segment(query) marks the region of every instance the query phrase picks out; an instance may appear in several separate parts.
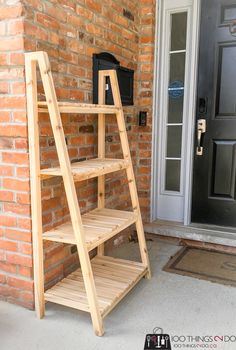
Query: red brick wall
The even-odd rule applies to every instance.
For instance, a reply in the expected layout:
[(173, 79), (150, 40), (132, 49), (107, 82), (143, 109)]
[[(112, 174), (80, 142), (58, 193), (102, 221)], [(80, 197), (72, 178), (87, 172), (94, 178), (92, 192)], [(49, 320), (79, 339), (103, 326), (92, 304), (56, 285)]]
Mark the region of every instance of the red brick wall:
[(136, 176), (139, 195), (139, 200), (144, 221), (149, 221), (150, 211), (151, 185), (151, 166), (152, 134), (152, 114), (153, 92), (153, 82), (154, 60), (155, 25), (156, 0), (139, 0), (139, 15), (140, 19), (139, 34), (139, 48), (138, 65), (139, 69), (138, 82), (138, 92), (137, 90), (138, 99), (137, 103), (139, 110), (145, 110), (148, 112), (147, 125), (146, 127), (134, 127), (134, 132), (137, 132), (137, 137), (138, 143), (137, 147), (138, 151), (137, 158), (137, 171)]
[(27, 122), (25, 110), (26, 102), (25, 98), (24, 69), (23, 65), (24, 59), (24, 39), (23, 35), (24, 31), (23, 23), (24, 19), (24, 12), (21, 2), (7, 6), (8, 1), (1, 1), (0, 6), (0, 199), (1, 203), (0, 214), (0, 296), (9, 301), (22, 304), (28, 307), (32, 305), (33, 298), (32, 293), (33, 289), (32, 274), (32, 259), (30, 211), (29, 180), (27, 145)]
[[(116, 56), (122, 65), (135, 69), (135, 106), (125, 108), (128, 134), (137, 178), (141, 207), (145, 220), (149, 215), (151, 144), (151, 119), (154, 25), (154, 0), (107, 1), (77, 0), (59, 0), (43, 1), (28, 0), (5, 10), (0, 26), (0, 52), (1, 65), (0, 88), (2, 96), (0, 100), (0, 129), (1, 133), (0, 150), (1, 154), (0, 163), (2, 212), (0, 226), (1, 239), (0, 244), (0, 293), (5, 299), (22, 304), (28, 307), (33, 307), (31, 246), (27, 138), (25, 107), (25, 99), (22, 51), (47, 50), (51, 63), (58, 99), (92, 102), (92, 53), (108, 51)], [(97, 118), (89, 115), (63, 115), (63, 122), (67, 138), (69, 153), (72, 161), (96, 155)], [(50, 179), (42, 183), (43, 218), (44, 228), (49, 228), (68, 217), (68, 210), (62, 183), (59, 179)], [(45, 268), (46, 286), (52, 284), (73, 269), (78, 262), (76, 253), (71, 253), (71, 246), (46, 242), (45, 247)], [(126, 181), (122, 172), (114, 177), (109, 176), (106, 188), (107, 194), (107, 206), (121, 208), (130, 206)], [(58, 163), (48, 116), (41, 114), (40, 118), (41, 142), (41, 164), (46, 167)], [(82, 210), (87, 210), (96, 206), (96, 180), (77, 184), (78, 196)], [(107, 116), (107, 131), (106, 146), (107, 154), (118, 157), (121, 153), (115, 118)], [(137, 113), (143, 109), (148, 111), (148, 124), (145, 128), (137, 126)], [(40, 96), (44, 99), (44, 93), (39, 83)], [(8, 74), (5, 84), (4, 74)]]

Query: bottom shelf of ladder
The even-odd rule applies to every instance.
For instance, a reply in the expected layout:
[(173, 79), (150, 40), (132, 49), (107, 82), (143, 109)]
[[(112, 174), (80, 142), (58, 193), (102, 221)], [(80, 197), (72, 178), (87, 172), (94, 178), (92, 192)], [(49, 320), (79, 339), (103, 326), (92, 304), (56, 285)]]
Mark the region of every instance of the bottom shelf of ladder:
[[(147, 272), (147, 267), (142, 264), (142, 263), (105, 256), (97, 256), (91, 260), (99, 306), (99, 308), (102, 316), (105, 317), (118, 303), (138, 282)], [(45, 292), (45, 300), (51, 302), (88, 312), (90, 312), (84, 285), (82, 274), (80, 269), (78, 269), (69, 275), (50, 289)]]

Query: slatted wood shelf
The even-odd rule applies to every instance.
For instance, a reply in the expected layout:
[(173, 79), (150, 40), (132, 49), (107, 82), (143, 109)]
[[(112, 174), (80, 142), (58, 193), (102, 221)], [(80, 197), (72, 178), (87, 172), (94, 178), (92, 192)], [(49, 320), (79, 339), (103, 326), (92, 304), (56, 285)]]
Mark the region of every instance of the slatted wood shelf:
[[(124, 159), (117, 159), (99, 158), (95, 158), (97, 159), (92, 159), (79, 162), (72, 163), (71, 166), (72, 174), (75, 181), (80, 181), (103, 175), (120, 170), (125, 169), (130, 165), (129, 161)], [(55, 167), (53, 168), (42, 169), (40, 172), (42, 178), (49, 178), (53, 176), (62, 176), (62, 172), (60, 167)]]
[[(141, 263), (137, 262), (124, 260), (106, 256), (96, 256), (91, 262), (98, 300), (99, 310), (102, 316), (105, 317), (147, 272), (147, 267)], [(87, 297), (85, 290), (82, 274), (80, 268), (65, 278), (50, 289), (45, 292), (45, 300), (87, 312), (90, 312)]]
[[(85, 239), (88, 251), (92, 250), (126, 228), (137, 221), (137, 215), (133, 212), (132, 212), (103, 208), (93, 210), (87, 213), (82, 216), (82, 222), (84, 230), (85, 235)], [(75, 236), (73, 230), (71, 222), (67, 222), (43, 234), (43, 239), (46, 240), (60, 242), (70, 244), (76, 244)]]
[[(62, 113), (70, 113), (85, 114), (83, 113), (90, 114), (97, 114), (101, 113), (108, 114), (114, 114), (116, 113), (121, 109), (117, 107), (112, 105), (91, 104), (87, 104), (71, 102), (58, 102), (59, 110)], [(43, 101), (39, 101), (41, 102), (38, 102), (38, 111), (41, 112), (48, 112), (48, 106), (47, 102)]]

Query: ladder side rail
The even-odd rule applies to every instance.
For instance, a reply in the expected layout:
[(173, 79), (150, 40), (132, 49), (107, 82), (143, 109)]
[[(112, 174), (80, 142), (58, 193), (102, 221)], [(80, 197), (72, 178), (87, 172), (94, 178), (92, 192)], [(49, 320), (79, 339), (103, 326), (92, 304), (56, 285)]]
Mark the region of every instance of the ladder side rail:
[(34, 296), (36, 313), (38, 318), (42, 318), (45, 313), (44, 286), (44, 259), (42, 235), (43, 231), (42, 220), (41, 182), (40, 175), (40, 153), (39, 138), (38, 115), (37, 86), (37, 82), (36, 69), (37, 61), (30, 58), (29, 56), (25, 55), (25, 67), (26, 84), (27, 106), (28, 128), (29, 149), (30, 165), (30, 176), (31, 198), (32, 235), (33, 245), (33, 259), (34, 281)]
[[(105, 158), (105, 114), (103, 113), (99, 113), (98, 116), (98, 158)], [(98, 92), (98, 104), (101, 105), (105, 105), (105, 90), (106, 78), (105, 71), (99, 71)], [(98, 176), (98, 208), (104, 208), (105, 204), (105, 175), (101, 175), (103, 176)], [(103, 243), (97, 247), (97, 254), (100, 255), (104, 255), (105, 249), (105, 244)]]
[(115, 106), (121, 108), (117, 114), (117, 121), (120, 137), (121, 143), (124, 159), (129, 160), (129, 165), (126, 170), (129, 187), (131, 198), (133, 210), (137, 215), (136, 227), (138, 238), (141, 257), (143, 264), (148, 267), (147, 278), (151, 278), (151, 271), (146, 242), (144, 232), (141, 214), (135, 179), (132, 162), (129, 145), (124, 116), (120, 94), (118, 81), (116, 71), (110, 70), (106, 72), (108, 73), (110, 78), (113, 96)]
[(82, 272), (87, 296), (92, 320), (95, 333), (100, 336), (104, 333), (102, 318), (99, 309), (91, 263), (85, 242), (84, 233), (78, 201), (77, 197), (76, 190), (71, 171), (71, 166), (66, 144), (65, 137), (60, 114), (54, 85), (48, 56), (45, 52), (38, 52), (33, 54), (37, 57), (45, 93), (47, 104), (54, 136), (64, 183), (71, 219), (74, 233), (77, 244), (77, 248)]

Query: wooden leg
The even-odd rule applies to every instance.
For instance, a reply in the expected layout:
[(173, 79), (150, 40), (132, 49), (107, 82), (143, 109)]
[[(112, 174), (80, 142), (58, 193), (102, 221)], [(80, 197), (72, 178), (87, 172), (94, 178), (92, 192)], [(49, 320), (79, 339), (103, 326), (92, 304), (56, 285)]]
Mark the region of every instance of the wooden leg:
[(34, 285), (35, 307), (38, 318), (42, 318), (45, 312), (44, 289), (44, 269), (43, 265), (44, 257), (43, 252), (42, 229), (42, 218), (41, 195), (40, 166), (40, 155), (39, 140), (38, 119), (37, 96), (36, 61), (30, 60), (26, 55), (26, 77), (27, 99), (28, 130), (29, 140), (30, 166), (31, 201), (32, 230), (33, 242), (33, 257), (34, 279)]
[[(98, 157), (101, 158), (105, 158), (105, 115), (103, 114), (99, 114), (98, 117)], [(104, 208), (105, 204), (105, 176), (103, 175), (98, 177), (98, 208)], [(104, 72), (100, 71), (99, 74), (98, 99), (98, 103), (101, 104), (105, 104), (105, 77)], [(97, 247), (97, 254), (100, 255), (104, 255), (105, 251), (105, 248), (104, 243)]]
[(39, 65), (48, 108), (53, 132), (61, 169), (70, 213), (74, 234), (76, 240), (79, 258), (86, 292), (91, 315), (93, 324), (94, 330), (97, 335), (102, 335), (104, 332), (102, 318), (100, 313), (92, 269), (88, 251), (86, 245), (80, 210), (74, 181), (72, 176), (70, 160), (69, 158), (64, 132), (62, 125), (60, 113), (57, 101), (56, 94), (49, 62), (47, 56), (43, 54), (43, 56), (39, 61)]
[(141, 258), (143, 263), (144, 264), (148, 267), (148, 271), (146, 276), (149, 280), (151, 277), (151, 272), (150, 265), (147, 248), (145, 236), (143, 226), (141, 213), (139, 205), (137, 190), (133, 171), (132, 164), (127, 170), (127, 175), (131, 197), (132, 204), (134, 212), (138, 213), (137, 214), (136, 228), (137, 232), (138, 239)]
[(149, 260), (144, 232), (137, 191), (133, 169), (128, 140), (126, 128), (122, 106), (121, 98), (119, 92), (119, 86), (117, 76), (115, 71), (110, 71), (110, 77), (112, 90), (114, 102), (117, 107), (120, 107), (120, 111), (116, 114), (122, 150), (124, 158), (125, 159), (129, 160), (130, 164), (126, 171), (128, 180), (133, 210), (133, 211), (137, 213), (138, 220), (137, 218), (136, 226), (139, 244), (142, 262), (148, 267), (147, 277), (149, 278), (151, 277), (151, 273)]

